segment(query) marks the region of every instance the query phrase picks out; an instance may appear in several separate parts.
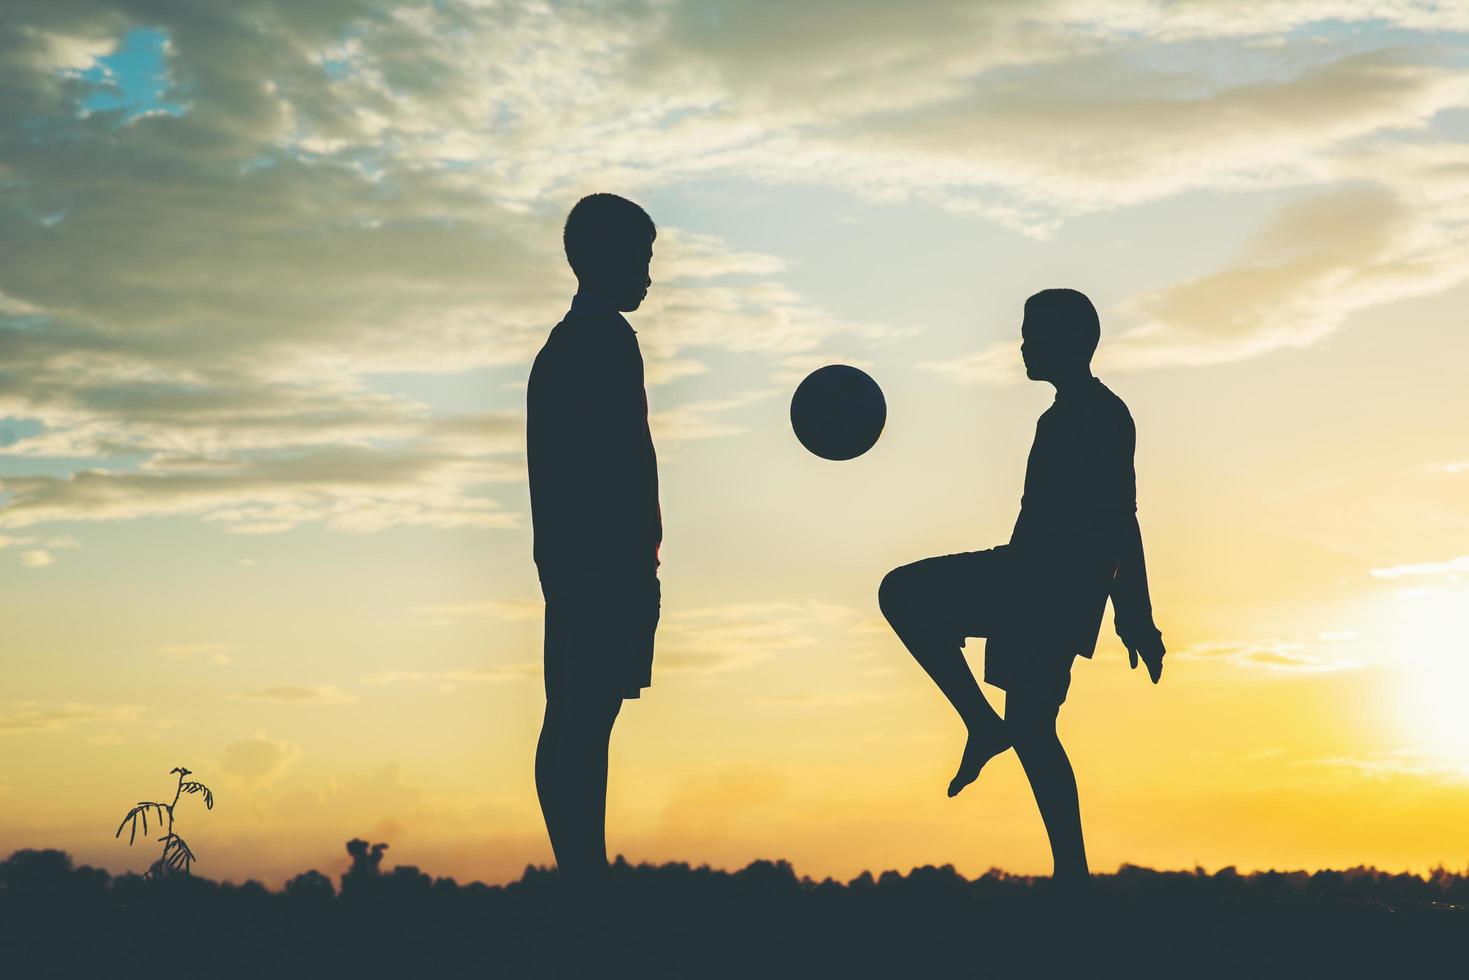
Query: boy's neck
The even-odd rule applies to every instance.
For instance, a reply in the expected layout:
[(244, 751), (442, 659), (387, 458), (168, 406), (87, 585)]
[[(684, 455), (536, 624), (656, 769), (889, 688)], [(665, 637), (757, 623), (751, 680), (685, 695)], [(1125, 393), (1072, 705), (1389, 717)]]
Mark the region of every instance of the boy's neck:
[(617, 311), (617, 305), (605, 295), (606, 294), (592, 287), (581, 284), (573, 298), (573, 305), (589, 309), (611, 311)]
[(1051, 382), (1056, 390), (1057, 397), (1065, 397), (1083, 390), (1095, 382), (1095, 378), (1087, 367), (1082, 370), (1052, 379)]

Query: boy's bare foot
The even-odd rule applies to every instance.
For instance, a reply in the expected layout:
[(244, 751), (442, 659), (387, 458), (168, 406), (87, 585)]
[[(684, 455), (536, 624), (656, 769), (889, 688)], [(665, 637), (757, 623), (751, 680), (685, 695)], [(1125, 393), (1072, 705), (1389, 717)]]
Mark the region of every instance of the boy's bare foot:
[(1011, 747), (1011, 742), (1004, 729), (1002, 721), (991, 721), (970, 726), (968, 737), (959, 768), (949, 785), (947, 795), (951, 798), (955, 796), (978, 777), (982, 768), (990, 759)]

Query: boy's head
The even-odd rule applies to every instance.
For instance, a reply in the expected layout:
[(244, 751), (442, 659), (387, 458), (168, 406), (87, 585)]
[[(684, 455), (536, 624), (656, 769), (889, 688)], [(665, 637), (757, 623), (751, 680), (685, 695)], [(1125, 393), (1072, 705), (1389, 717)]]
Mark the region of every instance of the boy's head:
[(1093, 305), (1083, 293), (1072, 289), (1058, 288), (1044, 290), (1029, 297), (1024, 306), (1021, 352), (1027, 375), (1032, 380), (1052, 381), (1086, 370), (1099, 341), (1099, 318)]
[(619, 311), (630, 312), (638, 308), (651, 284), (649, 269), (656, 229), (650, 216), (635, 203), (614, 194), (600, 193), (582, 198), (572, 209), (566, 220), (563, 239), (566, 255), (583, 291), (597, 295), (613, 304)]

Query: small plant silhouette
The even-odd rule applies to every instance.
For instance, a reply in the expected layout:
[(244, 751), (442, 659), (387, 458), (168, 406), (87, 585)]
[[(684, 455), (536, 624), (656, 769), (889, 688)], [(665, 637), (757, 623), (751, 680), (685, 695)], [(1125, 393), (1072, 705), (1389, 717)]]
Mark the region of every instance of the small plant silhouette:
[(144, 837), (148, 835), (148, 812), (154, 810), (158, 824), (162, 827), (166, 816), (166, 834), (159, 839), (163, 851), (143, 877), (157, 879), (168, 873), (180, 871), (188, 875), (195, 856), (183, 838), (173, 831), (175, 807), (183, 794), (202, 794), (207, 809), (212, 809), (214, 800), (212, 791), (202, 783), (185, 779), (192, 774), (190, 769), (176, 767), (169, 772), (178, 774), (178, 784), (174, 800), (169, 803), (141, 801), (128, 812), (119, 825), (114, 838), (119, 838), (123, 828), (130, 826), (130, 847), (136, 836), (140, 819)]

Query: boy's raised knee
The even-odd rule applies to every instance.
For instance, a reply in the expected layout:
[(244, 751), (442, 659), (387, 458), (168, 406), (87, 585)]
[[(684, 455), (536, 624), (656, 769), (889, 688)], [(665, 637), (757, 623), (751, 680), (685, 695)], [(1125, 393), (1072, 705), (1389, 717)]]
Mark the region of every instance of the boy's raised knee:
[(904, 605), (904, 597), (907, 591), (907, 566), (901, 566), (887, 573), (881, 581), (878, 592), (879, 609), (891, 623)]

